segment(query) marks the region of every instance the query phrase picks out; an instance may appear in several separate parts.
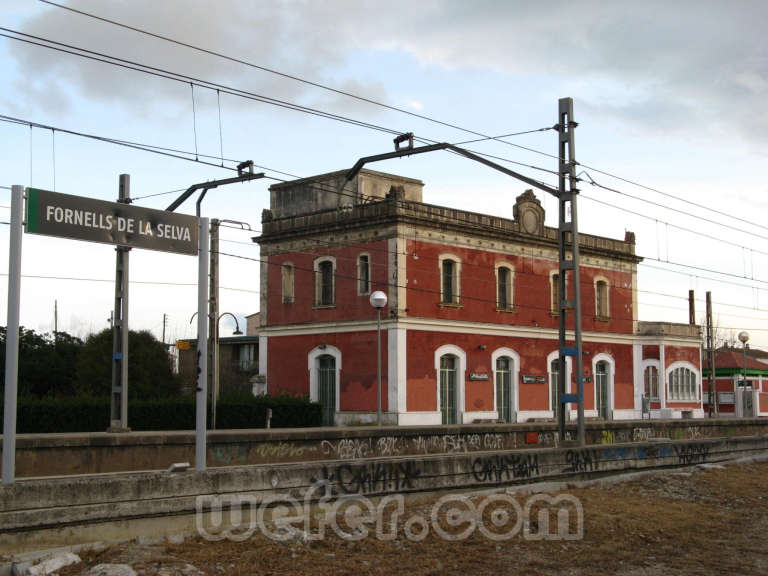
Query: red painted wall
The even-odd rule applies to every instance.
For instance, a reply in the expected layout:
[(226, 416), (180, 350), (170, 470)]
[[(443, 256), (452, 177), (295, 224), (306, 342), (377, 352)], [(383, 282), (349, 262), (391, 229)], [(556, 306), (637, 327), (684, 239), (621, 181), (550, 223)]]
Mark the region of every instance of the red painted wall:
[(643, 359), (660, 359), (660, 353), (658, 345), (643, 345)]
[(664, 349), (665, 353), (665, 368), (669, 368), (669, 366), (675, 362), (682, 361), (689, 362), (695, 366), (699, 371), (701, 367), (699, 363), (700, 357), (700, 352), (698, 348), (694, 347), (685, 347), (671, 346), (667, 345)]
[[(526, 257), (516, 257), (480, 250), (452, 247), (408, 239), (406, 243), (409, 316), (429, 317), (480, 322), (549, 327), (557, 328), (559, 319), (550, 312), (550, 272), (558, 267), (555, 262)], [(581, 266), (582, 303), (584, 310), (583, 329), (589, 331), (632, 333), (632, 311), (631, 274)], [(440, 306), (440, 282), (439, 255), (450, 252), (461, 260), (461, 308)], [(496, 288), (495, 265), (496, 261), (506, 261), (514, 266), (514, 294), (515, 312), (496, 311)], [(610, 285), (609, 303), (611, 320), (597, 321), (594, 315), (595, 306), (594, 279), (597, 274), (607, 277)], [(573, 286), (569, 283), (568, 292), (572, 296)]]
[[(408, 376), (407, 407), (408, 411), (423, 411), (436, 410), (436, 396), (437, 378), (434, 355), (439, 346), (451, 344), (462, 349), (467, 357), (467, 369), (465, 385), (465, 411), (493, 411), (493, 366), (490, 357), (497, 348), (506, 347), (515, 351), (520, 355), (519, 379), (518, 383), (520, 392), (519, 410), (550, 410), (547, 356), (558, 348), (555, 340), (530, 339), (420, 331), (407, 331), (407, 372)], [(614, 408), (619, 409), (634, 409), (634, 394), (632, 360), (632, 346), (623, 344), (600, 344), (584, 343), (584, 364), (586, 375), (591, 377), (592, 381), (585, 384), (585, 409), (594, 409), (594, 380), (592, 372), (592, 358), (599, 353), (606, 353), (612, 356), (616, 365)], [(522, 375), (545, 376), (545, 384), (522, 383)], [(470, 372), (488, 373), (492, 377), (490, 381), (469, 381)], [(572, 380), (572, 391), (576, 390), (576, 383)], [(479, 346), (485, 346), (485, 350), (479, 350)]]
[[(329, 322), (376, 318), (376, 311), (370, 304), (368, 295), (357, 295), (357, 258), (362, 253), (368, 253), (371, 273), (371, 291), (382, 290), (388, 294), (387, 279), (388, 260), (387, 255), (387, 240), (376, 242), (355, 244), (321, 249), (305, 252), (291, 252), (270, 256), (268, 268), (268, 311), (267, 318), (269, 326), (276, 325), (315, 322)], [(331, 308), (314, 309), (315, 287), (313, 264), (315, 259), (327, 255), (336, 256), (336, 306)], [(284, 304), (282, 294), (282, 265), (285, 261), (294, 264), (294, 286), (295, 302)]]
[[(301, 395), (309, 395), (310, 380), (308, 366), (308, 354), (317, 346), (321, 344), (336, 346), (342, 353), (340, 377), (340, 410), (345, 411), (376, 411), (377, 404), (376, 331), (348, 333), (334, 333), (299, 336), (268, 337), (268, 386), (270, 395), (285, 392)], [(387, 331), (382, 329), (382, 409), (387, 411)]]

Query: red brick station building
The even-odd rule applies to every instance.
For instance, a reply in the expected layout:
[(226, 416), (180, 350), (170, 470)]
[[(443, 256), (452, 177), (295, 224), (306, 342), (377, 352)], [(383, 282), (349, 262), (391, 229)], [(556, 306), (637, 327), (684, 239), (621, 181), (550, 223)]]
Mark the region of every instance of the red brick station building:
[[(260, 377), (253, 392), (304, 394), (321, 403), (326, 425), (348, 425), (375, 422), (377, 402), (377, 312), (369, 302), (370, 291), (383, 290), (389, 301), (382, 313), (382, 401), (385, 424), (432, 425), (501, 420), (511, 422), (553, 418), (553, 386), (557, 379), (558, 333), (557, 230), (544, 225), (544, 209), (530, 190), (518, 196), (510, 219), (422, 203), (422, 181), (363, 169), (339, 194), (343, 171), (271, 186), (270, 208), (262, 216), (262, 235), (253, 239), (261, 246), (259, 358)], [(650, 398), (651, 418), (703, 417), (699, 326), (637, 321), (637, 263), (632, 232), (623, 240), (580, 234), (585, 386), (585, 413), (588, 418), (617, 419), (641, 418), (644, 394)], [(575, 393), (576, 383), (569, 357), (566, 384)]]

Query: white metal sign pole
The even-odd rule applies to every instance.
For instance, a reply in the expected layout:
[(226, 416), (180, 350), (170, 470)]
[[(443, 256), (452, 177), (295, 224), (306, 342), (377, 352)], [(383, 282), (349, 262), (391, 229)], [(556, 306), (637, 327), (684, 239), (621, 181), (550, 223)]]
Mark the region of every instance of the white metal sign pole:
[(207, 401), (207, 356), (208, 302), (209, 222), (209, 218), (200, 218), (198, 240), (199, 247), (198, 302), (197, 363), (196, 416), (196, 469), (203, 472), (206, 468), (206, 455)]
[(2, 484), (13, 484), (15, 476), (15, 452), (18, 378), (19, 322), (22, 239), (23, 203), (24, 187), (17, 185), (12, 185), (9, 252), (8, 295), (6, 338), (6, 353), (2, 458)]

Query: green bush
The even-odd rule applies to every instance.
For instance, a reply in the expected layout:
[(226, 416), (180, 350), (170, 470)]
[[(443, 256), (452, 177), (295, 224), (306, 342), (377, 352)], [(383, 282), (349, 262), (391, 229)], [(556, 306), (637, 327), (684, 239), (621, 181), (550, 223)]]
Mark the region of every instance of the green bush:
[[(77, 396), (67, 397), (47, 397), (41, 398), (24, 396), (18, 399), (17, 433), (43, 433), (98, 432), (107, 430), (110, 422), (110, 398)], [(310, 402), (308, 398), (287, 395), (255, 397), (246, 393), (219, 397), (217, 404), (217, 429), (244, 429), (265, 427), (267, 408), (273, 410), (272, 427), (276, 428), (321, 426), (321, 412), (319, 404)], [(195, 400), (193, 396), (151, 400), (130, 400), (128, 420), (130, 428), (137, 431), (192, 430), (195, 426)], [(0, 428), (2, 425), (2, 403), (0, 399)]]
[(272, 409), (272, 419), (271, 424), (272, 428), (311, 427), (321, 426), (321, 411), (319, 403), (311, 403), (307, 397), (292, 396), (287, 394), (272, 396), (263, 395), (255, 397), (247, 393), (242, 393), (219, 397), (217, 404), (217, 429), (234, 429), (263, 428), (266, 424), (266, 415), (268, 407)]

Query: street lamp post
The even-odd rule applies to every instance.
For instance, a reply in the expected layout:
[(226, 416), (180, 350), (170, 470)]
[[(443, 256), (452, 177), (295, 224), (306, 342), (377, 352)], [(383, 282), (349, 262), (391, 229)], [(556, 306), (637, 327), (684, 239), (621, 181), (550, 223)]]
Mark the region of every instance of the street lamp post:
[[(216, 412), (217, 398), (219, 394), (219, 337), (218, 324), (222, 317), (226, 315), (231, 315), (235, 322), (236, 328), (232, 334), (236, 336), (244, 334), (239, 328), (239, 323), (236, 316), (230, 312), (223, 312), (217, 318), (215, 326), (215, 336), (213, 339), (213, 354), (212, 356), (214, 365), (212, 372), (212, 381), (211, 385), (212, 389), (211, 396), (212, 406), (211, 425), (212, 429), (216, 429)], [(196, 311), (190, 319), (190, 325), (197, 314)]]
[(746, 376), (747, 374), (747, 366), (746, 345), (750, 337), (749, 333), (745, 331), (741, 331), (738, 335), (738, 339), (742, 342), (743, 348), (743, 372), (741, 390), (742, 416), (748, 416), (745, 413), (748, 405), (746, 395), (748, 393)]
[(385, 293), (381, 291), (374, 291), (370, 297), (370, 302), (373, 307), (377, 309), (377, 424), (380, 428), (382, 424), (382, 379), (381, 356), (381, 310), (387, 305), (387, 297)]
[(743, 369), (742, 387), (745, 391), (746, 389), (747, 358), (746, 355), (746, 345), (750, 338), (749, 333), (745, 331), (741, 331), (738, 335), (738, 339), (742, 342), (743, 346)]

